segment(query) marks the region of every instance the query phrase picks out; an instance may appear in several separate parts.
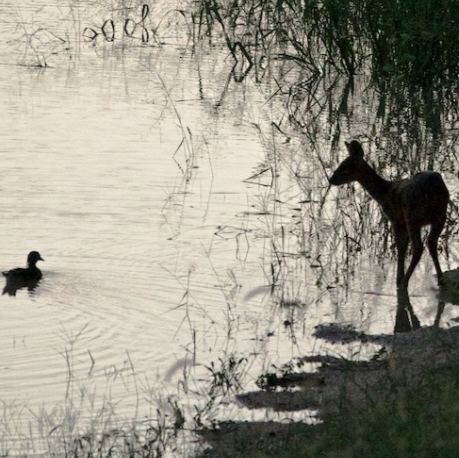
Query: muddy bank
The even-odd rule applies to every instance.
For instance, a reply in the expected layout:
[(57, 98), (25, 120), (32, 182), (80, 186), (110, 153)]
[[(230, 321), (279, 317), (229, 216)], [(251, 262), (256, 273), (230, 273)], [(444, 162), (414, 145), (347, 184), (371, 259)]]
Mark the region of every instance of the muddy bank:
[(320, 422), (333, 418), (341, 410), (346, 408), (372, 406), (389, 401), (401, 387), (414, 386), (428, 374), (434, 373), (436, 369), (459, 363), (459, 327), (448, 329), (440, 329), (436, 327), (422, 328), (412, 332), (392, 335), (369, 336), (347, 327), (329, 325), (316, 328), (316, 336), (320, 337), (332, 342), (349, 342), (358, 340), (362, 342), (377, 342), (382, 346), (371, 360), (355, 362), (326, 355), (316, 355), (304, 357), (304, 362), (315, 362), (320, 364), (317, 371), (312, 373), (305, 372), (292, 374), (277, 378), (274, 382), (260, 390), (238, 395), (236, 401), (251, 409), (272, 409), (276, 411), (294, 411), (305, 410), (305, 420), (311, 417), (311, 412), (317, 414), (318, 425), (310, 425), (303, 423), (269, 423), (231, 422), (220, 423), (216, 429), (200, 431), (204, 439), (221, 450), (222, 456), (231, 456), (231, 451), (236, 451), (238, 447), (245, 447), (249, 444), (255, 444), (259, 450), (268, 449), (281, 443), (288, 443), (300, 432), (322, 428)]

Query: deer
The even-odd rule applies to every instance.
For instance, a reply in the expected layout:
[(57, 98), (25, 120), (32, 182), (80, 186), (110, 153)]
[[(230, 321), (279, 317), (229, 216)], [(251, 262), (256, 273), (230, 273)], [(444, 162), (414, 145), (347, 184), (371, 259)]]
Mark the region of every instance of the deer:
[[(423, 250), (423, 243), (421, 237), (421, 227), (430, 226), (430, 230), (427, 237), (427, 246), (435, 267), (438, 282), (441, 283), (443, 275), (438, 258), (438, 240), (446, 221), (447, 208), (449, 200), (449, 192), (439, 172), (429, 171), (420, 172), (408, 179), (403, 179), (392, 181), (386, 180), (377, 173), (364, 158), (364, 152), (362, 146), (356, 139), (345, 143), (349, 156), (341, 163), (329, 179), (329, 183), (337, 186), (354, 182), (358, 182), (379, 205), (391, 224), (397, 252), (397, 266), (396, 281), (397, 289), (407, 290), (409, 281), (422, 256)], [(405, 259), (410, 240), (412, 245), (412, 259), (405, 273)]]

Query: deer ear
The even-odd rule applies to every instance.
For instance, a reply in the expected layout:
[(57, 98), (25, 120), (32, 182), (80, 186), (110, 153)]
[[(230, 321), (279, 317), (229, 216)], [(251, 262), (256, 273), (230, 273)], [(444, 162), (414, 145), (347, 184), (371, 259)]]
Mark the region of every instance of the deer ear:
[(352, 155), (351, 143), (345, 141), (345, 145), (349, 155)]

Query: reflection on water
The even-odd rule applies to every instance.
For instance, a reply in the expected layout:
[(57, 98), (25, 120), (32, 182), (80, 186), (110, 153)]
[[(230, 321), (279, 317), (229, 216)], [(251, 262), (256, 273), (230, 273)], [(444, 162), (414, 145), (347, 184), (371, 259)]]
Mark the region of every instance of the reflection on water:
[[(156, 415), (156, 403), (162, 391), (201, 392), (184, 385), (184, 373), (193, 371), (197, 381), (209, 376), (210, 363), (234, 354), (253, 357), (247, 378), (254, 380), (271, 365), (313, 352), (329, 351), (330, 345), (312, 335), (317, 324), (347, 323), (370, 335), (410, 329), (439, 322), (433, 268), (424, 259), (410, 281), (410, 296), (398, 294), (395, 287), (395, 252), (389, 226), (378, 208), (358, 189), (329, 190), (327, 177), (344, 156), (343, 141), (358, 137), (368, 145), (370, 162), (385, 177), (397, 178), (417, 170), (434, 169), (444, 173), (453, 203), (458, 195), (453, 176), (458, 171), (454, 145), (458, 105), (421, 99), (428, 116), (419, 117), (411, 94), (401, 91), (396, 97), (407, 97), (404, 104), (372, 89), (365, 74), (351, 84), (333, 73), (312, 81), (292, 61), (244, 60), (242, 47), (235, 62), (214, 48), (189, 49), (179, 35), (164, 36), (165, 45), (142, 35), (142, 26), (130, 30), (145, 47), (115, 39), (127, 19), (103, 19), (81, 7), (79, 19), (58, 22), (68, 32), (94, 31), (94, 38), (65, 53), (34, 43), (32, 54), (23, 55), (16, 40), (1, 56), (0, 92), (4, 97), (1, 153), (3, 160), (0, 200), (2, 219), (0, 264), (4, 270), (32, 248), (47, 254), (41, 283), (32, 295), (20, 289), (15, 297), (2, 296), (0, 391), (4, 399), (16, 400), (31, 409), (80, 401), (84, 417), (116, 401), (116, 414), (145, 419)], [(449, 206), (445, 233), (440, 239), (440, 263), (448, 264), (458, 258), (452, 241), (457, 232), (457, 208)], [(333, 352), (370, 357), (379, 346), (373, 342), (364, 347), (359, 343), (333, 347)], [(153, 13), (140, 10), (131, 19), (142, 25), (152, 20)], [(458, 314), (446, 306), (441, 320), (446, 326)], [(59, 424), (58, 413), (49, 420), (49, 431)], [(52, 6), (41, 11), (50, 24)], [(29, 66), (37, 57), (47, 68)], [(434, 117), (446, 127), (433, 131)], [(276, 86), (267, 76), (276, 74)]]
[(394, 330), (395, 333), (401, 332), (405, 332), (414, 331), (421, 327), (419, 320), (416, 315), (411, 304), (407, 288), (397, 288), (397, 310), (395, 323)]
[(29, 279), (18, 276), (5, 275), (6, 279), (6, 283), (3, 289), (2, 295), (7, 294), (11, 296), (16, 296), (17, 291), (26, 287), (29, 292), (33, 292), (38, 285), (40, 280), (33, 279)]

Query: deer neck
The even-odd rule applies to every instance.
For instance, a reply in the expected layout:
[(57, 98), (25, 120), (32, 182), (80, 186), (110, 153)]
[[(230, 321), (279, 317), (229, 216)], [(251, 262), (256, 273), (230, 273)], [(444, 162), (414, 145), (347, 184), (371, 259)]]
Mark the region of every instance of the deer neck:
[(363, 166), (361, 167), (358, 179), (357, 180), (361, 185), (379, 204), (384, 206), (385, 201), (391, 187), (391, 182), (381, 177), (369, 164), (365, 162)]

